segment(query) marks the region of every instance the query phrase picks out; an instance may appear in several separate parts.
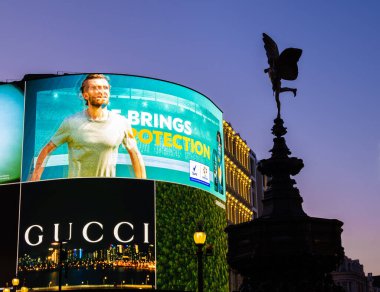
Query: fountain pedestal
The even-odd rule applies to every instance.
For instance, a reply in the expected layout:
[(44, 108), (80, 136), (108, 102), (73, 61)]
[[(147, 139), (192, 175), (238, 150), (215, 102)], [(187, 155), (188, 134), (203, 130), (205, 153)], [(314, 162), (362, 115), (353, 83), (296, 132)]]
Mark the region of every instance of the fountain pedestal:
[(302, 209), (302, 199), (295, 185), (296, 181), (290, 177), (297, 175), (304, 166), (302, 159), (294, 157), (288, 157), (291, 153), (286, 144), (284, 136), (287, 132), (282, 119), (278, 116), (274, 121), (274, 125), (272, 129), (274, 145), (270, 152), (272, 153), (271, 157), (260, 161), (258, 169), (262, 174), (270, 178), (263, 198), (263, 213), (259, 218), (242, 224), (231, 225), (226, 228), (228, 235), (228, 250), (227, 258), (229, 265), (244, 277), (244, 283), (240, 290), (244, 291), (267, 292), (275, 291), (313, 292), (342, 291), (331, 281), (330, 272), (334, 270), (345, 255), (341, 243), (342, 222), (340, 220), (309, 217)]

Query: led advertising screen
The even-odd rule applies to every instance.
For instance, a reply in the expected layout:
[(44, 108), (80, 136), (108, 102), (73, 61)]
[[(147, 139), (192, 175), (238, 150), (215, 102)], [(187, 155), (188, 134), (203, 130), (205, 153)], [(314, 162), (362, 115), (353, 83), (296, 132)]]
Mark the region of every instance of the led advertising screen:
[(196, 247), (192, 238), (198, 222), (202, 221), (207, 235), (205, 249), (210, 251), (204, 259), (205, 291), (228, 291), (228, 270), (226, 261), (227, 243), (226, 235), (223, 231), (226, 223), (224, 202), (200, 189), (172, 183), (120, 178), (82, 178), (53, 180), (22, 184), (22, 192), (18, 260), (18, 275), (23, 280), (25, 285), (36, 290), (56, 290), (59, 283), (59, 267), (61, 262), (61, 284), (65, 290), (75, 289), (114, 288), (157, 289), (183, 291), (195, 291), (197, 283), (197, 266)]
[[(196, 247), (192, 238), (199, 221), (203, 222), (207, 237), (205, 248), (211, 252), (204, 259), (205, 291), (228, 291), (228, 270), (226, 260), (227, 242), (224, 230), (226, 225), (223, 130), (222, 112), (205, 96), (184, 86), (160, 80), (136, 76), (109, 74), (78, 74), (49, 77), (25, 81), (23, 89), (11, 84), (0, 85), (0, 99), (3, 105), (0, 117), (5, 139), (0, 140), (0, 153), (3, 162), (0, 167), (0, 193), (9, 195), (8, 187), (14, 187), (14, 202), (19, 204), (17, 249), (16, 272), (23, 285), (36, 290), (57, 290), (60, 282), (67, 289), (124, 288), (196, 291), (197, 269)], [(7, 261), (12, 260), (0, 254)]]
[(0, 185), (0, 206), (2, 206), (0, 214), (0, 227), (2, 234), (2, 239), (0, 251), (0, 283), (7, 283), (15, 274), (16, 269), (18, 229), (19, 207), (20, 187), (20, 183), (12, 183), (10, 184), (6, 184)]
[(90, 287), (111, 287), (115, 285), (133, 288), (151, 288), (155, 286), (155, 268), (156, 264), (154, 182), (147, 180), (138, 181), (125, 179), (104, 178), (98, 179), (59, 180), (22, 184), (22, 193), (19, 244), (18, 273), (28, 286), (36, 288), (41, 287), (45, 288), (58, 286), (60, 262), (62, 265), (62, 286)]
[(20, 181), (21, 163), (23, 120), (24, 94), (20, 89), (13, 85), (9, 84), (5, 84), (0, 86), (0, 102), (1, 106), (0, 113), (1, 137), (0, 146), (0, 184), (17, 182)]
[(30, 81), (26, 82), (25, 99), (25, 128), (22, 176), (23, 181), (35, 181), (64, 178), (97, 177), (143, 178), (178, 183), (202, 189), (225, 201), (224, 182), (222, 113), (208, 98), (193, 90), (179, 85), (159, 80), (134, 76), (102, 74), (81, 74), (79, 75), (67, 75)]

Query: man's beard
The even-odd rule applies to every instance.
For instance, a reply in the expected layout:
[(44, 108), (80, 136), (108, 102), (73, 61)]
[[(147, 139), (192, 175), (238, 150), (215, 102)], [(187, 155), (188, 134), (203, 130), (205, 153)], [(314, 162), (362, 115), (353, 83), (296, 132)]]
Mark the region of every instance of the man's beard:
[(89, 103), (90, 103), (92, 107), (98, 108), (103, 107), (103, 108), (108, 105), (109, 101), (108, 99), (105, 99), (101, 101), (97, 101), (97, 100), (96, 96), (95, 98), (91, 98), (89, 101)]

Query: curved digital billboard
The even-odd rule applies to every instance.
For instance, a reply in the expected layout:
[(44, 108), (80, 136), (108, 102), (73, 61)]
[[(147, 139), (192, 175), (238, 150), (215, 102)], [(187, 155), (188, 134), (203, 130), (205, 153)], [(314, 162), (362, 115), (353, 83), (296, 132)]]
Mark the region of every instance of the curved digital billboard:
[(142, 178), (179, 183), (199, 188), (211, 193), (225, 201), (224, 182), (222, 112), (205, 96), (191, 89), (172, 83), (143, 77), (105, 74), (81, 74), (79, 75), (67, 75), (28, 81), (25, 90), (25, 128), (22, 176), (23, 181), (36, 181), (50, 179), (88, 177), (111, 177)]
[(0, 85), (0, 102), (1, 106), (0, 115), (1, 135), (0, 150), (0, 184), (16, 182), (20, 181), (21, 165), (22, 137), (23, 129), (23, 115), (24, 99), (23, 92), (15, 86), (10, 84)]
[(228, 291), (228, 277), (226, 260), (227, 244), (224, 228), (226, 224), (225, 201), (224, 157), (222, 112), (206, 96), (184, 86), (160, 80), (136, 76), (97, 73), (92, 74), (60, 75), (11, 84), (0, 85), (1, 121), (6, 138), (0, 141), (2, 163), (0, 169), (0, 194), (10, 195), (4, 184), (16, 182), (20, 192), (16, 273), (29, 288), (55, 291), (60, 282), (67, 289), (120, 288), (182, 290), (191, 291), (196, 289), (197, 266), (193, 236), (198, 221), (203, 221), (207, 237), (208, 250), (214, 249), (213, 256), (205, 262), (205, 291)]

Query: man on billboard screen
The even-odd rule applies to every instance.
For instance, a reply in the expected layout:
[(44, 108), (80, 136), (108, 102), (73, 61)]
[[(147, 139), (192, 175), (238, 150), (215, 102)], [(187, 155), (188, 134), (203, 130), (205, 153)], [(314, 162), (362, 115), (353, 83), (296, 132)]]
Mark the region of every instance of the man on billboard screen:
[(87, 106), (86, 110), (77, 113), (65, 119), (62, 123), (57, 131), (50, 140), (43, 148), (38, 156), (31, 180), (36, 181), (40, 180), (47, 158), (51, 152), (64, 143), (68, 143), (69, 153), (69, 170), (68, 177), (116, 177), (116, 163), (119, 145), (123, 144), (130, 156), (133, 169), (137, 178), (146, 178), (146, 174), (145, 165), (139, 150), (129, 122), (125, 117), (111, 111), (107, 110), (110, 96), (110, 86), (107, 77), (102, 74), (89, 74), (82, 83), (81, 92)]

